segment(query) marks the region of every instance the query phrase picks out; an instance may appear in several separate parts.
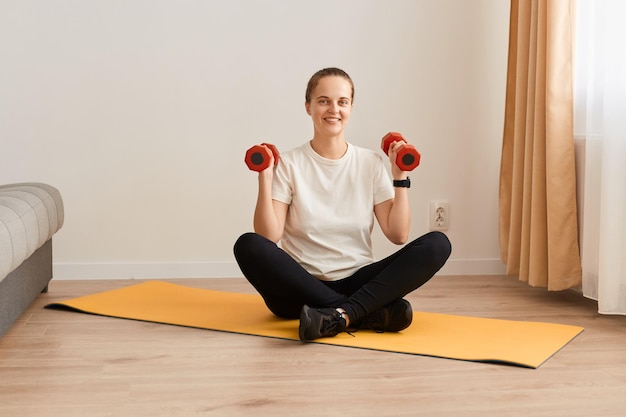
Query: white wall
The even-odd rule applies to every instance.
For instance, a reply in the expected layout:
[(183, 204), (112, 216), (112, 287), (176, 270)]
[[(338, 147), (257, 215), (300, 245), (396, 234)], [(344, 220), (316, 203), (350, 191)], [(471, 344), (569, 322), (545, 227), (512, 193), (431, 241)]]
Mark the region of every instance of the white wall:
[[(353, 144), (378, 149), (381, 137), (389, 130), (401, 131), (422, 153), (422, 165), (411, 175), (412, 237), (427, 232), (427, 212), (430, 200), (449, 200), (451, 207), (451, 226), (448, 232), (454, 251), (442, 274), (502, 273), (497, 239), (498, 187), (508, 34), (509, 2), (501, 0), (346, 0), (342, 1), (232, 0), (175, 1), (157, 0), (0, 0), (0, 182), (43, 181), (58, 187), (64, 196), (67, 222), (54, 239), (55, 278), (204, 277), (241, 276), (232, 256), (232, 244), (241, 233), (250, 230), (257, 181), (242, 161), (245, 150), (253, 144), (269, 140), (285, 151), (311, 138), (312, 126), (303, 106), (305, 85), (312, 73), (325, 66), (342, 66), (356, 83), (355, 107), (347, 137)], [(380, 257), (396, 249), (376, 230), (375, 250)]]

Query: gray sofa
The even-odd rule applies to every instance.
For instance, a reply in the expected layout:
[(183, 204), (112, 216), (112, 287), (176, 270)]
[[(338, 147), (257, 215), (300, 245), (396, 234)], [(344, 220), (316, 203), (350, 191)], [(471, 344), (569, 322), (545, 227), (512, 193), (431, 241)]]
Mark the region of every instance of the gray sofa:
[(39, 294), (46, 291), (49, 282), (52, 278), (52, 236), (62, 227), (64, 219), (64, 207), (60, 192), (52, 186), (41, 183), (20, 183), (18, 184), (0, 185), (0, 338), (6, 332)]

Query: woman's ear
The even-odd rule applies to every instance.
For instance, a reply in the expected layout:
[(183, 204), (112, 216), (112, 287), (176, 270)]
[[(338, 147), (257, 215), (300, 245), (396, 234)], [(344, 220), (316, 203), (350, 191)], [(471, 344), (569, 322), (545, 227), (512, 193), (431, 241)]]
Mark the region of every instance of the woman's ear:
[(311, 115), (310, 108), (310, 104), (311, 103), (305, 102), (305, 109), (308, 115)]

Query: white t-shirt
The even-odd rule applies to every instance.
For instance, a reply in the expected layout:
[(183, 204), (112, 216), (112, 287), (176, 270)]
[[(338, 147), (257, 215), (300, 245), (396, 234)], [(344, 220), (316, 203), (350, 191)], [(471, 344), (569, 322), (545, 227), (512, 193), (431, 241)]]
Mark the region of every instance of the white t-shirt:
[(274, 176), (271, 198), (290, 205), (280, 246), (310, 273), (320, 279), (332, 281), (347, 277), (363, 266), (374, 261), (371, 242), (371, 235), (375, 218), (373, 209), (375, 205), (395, 197), (392, 183), (385, 168), (382, 156), (371, 150), (354, 146), (348, 143), (348, 150), (342, 158), (334, 160), (324, 158), (314, 151), (309, 142), (281, 155)]

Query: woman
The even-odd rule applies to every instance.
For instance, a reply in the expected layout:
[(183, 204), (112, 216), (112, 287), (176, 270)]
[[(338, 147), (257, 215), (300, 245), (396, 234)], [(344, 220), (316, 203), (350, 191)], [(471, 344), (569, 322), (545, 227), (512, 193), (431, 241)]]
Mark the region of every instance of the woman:
[(337, 68), (325, 68), (313, 75), (308, 84), (305, 96), (305, 109), (312, 119), (314, 131), (312, 140), (280, 156), (276, 169), (273, 163), (258, 175), (258, 195), (254, 215), (254, 233), (246, 233), (237, 240), (234, 247), (235, 257), (244, 275), (261, 295), (269, 309), (277, 316), (290, 319), (300, 318), (299, 337), (304, 341), (333, 336), (349, 329), (369, 329), (381, 332), (398, 332), (410, 326), (413, 316), (411, 305), (402, 297), (426, 283), (445, 263), (450, 254), (451, 246), (446, 236), (438, 232), (429, 233), (411, 242), (395, 253), (377, 262), (372, 254), (371, 235), (375, 218), (385, 236), (396, 245), (405, 244), (408, 239), (410, 216), (408, 196), (409, 181), (407, 175), (395, 163), (396, 155), (403, 143), (394, 141), (388, 152), (394, 183), (389, 179), (382, 156), (374, 151), (354, 146), (345, 140), (344, 131), (351, 115), (355, 87), (348, 74)]

